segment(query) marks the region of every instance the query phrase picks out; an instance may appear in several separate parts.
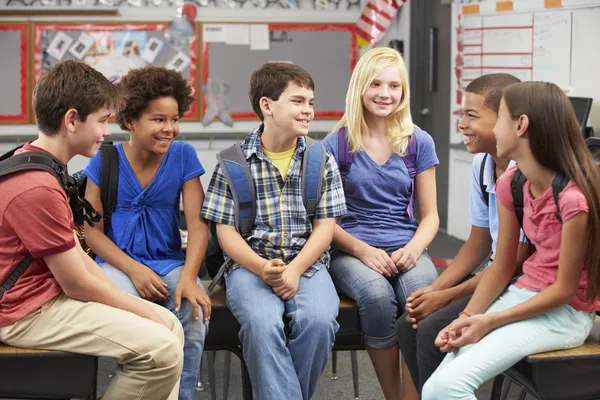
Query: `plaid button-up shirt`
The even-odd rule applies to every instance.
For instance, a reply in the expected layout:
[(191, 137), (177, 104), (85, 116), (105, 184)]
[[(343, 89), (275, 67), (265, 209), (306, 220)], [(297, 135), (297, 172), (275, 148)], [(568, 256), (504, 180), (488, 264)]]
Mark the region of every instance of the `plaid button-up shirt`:
[[(305, 138), (299, 138), (297, 148), (293, 156), (285, 182), (277, 168), (263, 152), (260, 139), (261, 126), (248, 135), (242, 145), (242, 149), (250, 168), (250, 172), (254, 182), (257, 199), (256, 217), (250, 235), (246, 240), (254, 252), (267, 259), (280, 258), (287, 264), (297, 256), (304, 246), (312, 231), (311, 222), (303, 204), (301, 193), (301, 168), (303, 153), (306, 149)], [(235, 225), (235, 206), (225, 175), (217, 163), (206, 194), (201, 216), (218, 224)], [(321, 199), (316, 209), (315, 218), (334, 218), (346, 214), (345, 199), (340, 175), (337, 164), (333, 156), (327, 153)], [(330, 257), (326, 250), (313, 265), (306, 270), (304, 276), (310, 277), (323, 266), (328, 268)], [(240, 266), (226, 256), (227, 271), (230, 272)]]

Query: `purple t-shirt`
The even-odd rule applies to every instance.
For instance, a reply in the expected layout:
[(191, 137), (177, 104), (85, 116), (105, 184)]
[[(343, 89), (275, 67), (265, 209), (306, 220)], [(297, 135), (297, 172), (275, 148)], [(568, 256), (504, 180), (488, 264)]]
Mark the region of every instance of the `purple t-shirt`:
[[(413, 237), (418, 225), (418, 221), (409, 217), (407, 209), (412, 191), (411, 182), (406, 165), (401, 157), (394, 153), (384, 165), (380, 166), (368, 156), (366, 152), (359, 150), (353, 157), (353, 162), (345, 182), (344, 188), (348, 213), (341, 218), (341, 227), (347, 232), (358, 239), (372, 246), (379, 247), (397, 247), (406, 245)], [(415, 168), (417, 174), (439, 163), (435, 150), (435, 145), (429, 133), (415, 128), (417, 155)], [(324, 139), (323, 143), (329, 152), (338, 160), (338, 133), (335, 132)]]

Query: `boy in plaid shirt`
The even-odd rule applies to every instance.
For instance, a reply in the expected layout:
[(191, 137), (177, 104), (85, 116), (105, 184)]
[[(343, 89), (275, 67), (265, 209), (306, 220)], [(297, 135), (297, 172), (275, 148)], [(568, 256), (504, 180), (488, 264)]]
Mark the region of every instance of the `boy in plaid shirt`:
[(341, 179), (335, 159), (327, 154), (321, 197), (312, 223), (303, 205), (301, 190), (301, 167), (309, 125), (314, 116), (314, 82), (306, 70), (291, 63), (267, 63), (251, 75), (250, 96), (254, 111), (263, 123), (247, 136), (242, 146), (254, 182), (257, 206), (255, 222), (246, 242), (235, 228), (235, 205), (223, 171), (217, 164), (208, 189), (201, 216), (216, 223), (219, 242), (226, 256), (228, 270), (225, 275), (228, 307), (241, 324), (240, 339), (254, 389), (259, 399), (307, 399), (311, 397), (321, 374), (324, 369), (339, 326), (336, 321), (340, 302), (327, 269), (329, 262), (328, 248), (332, 238), (337, 217), (347, 213)]

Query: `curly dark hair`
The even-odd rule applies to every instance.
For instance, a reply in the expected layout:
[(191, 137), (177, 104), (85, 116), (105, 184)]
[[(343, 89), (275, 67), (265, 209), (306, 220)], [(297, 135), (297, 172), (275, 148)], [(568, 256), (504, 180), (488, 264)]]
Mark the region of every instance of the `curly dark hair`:
[(122, 104), (117, 113), (116, 118), (119, 125), (123, 130), (128, 130), (124, 122), (137, 119), (148, 105), (149, 102), (161, 97), (172, 97), (177, 101), (178, 105), (179, 116), (182, 117), (189, 109), (191, 105), (196, 99), (192, 96), (193, 90), (188, 81), (179, 72), (162, 67), (154, 66), (146, 66), (146, 67), (130, 70), (127, 74), (123, 76), (119, 84), (119, 88), (123, 99)]

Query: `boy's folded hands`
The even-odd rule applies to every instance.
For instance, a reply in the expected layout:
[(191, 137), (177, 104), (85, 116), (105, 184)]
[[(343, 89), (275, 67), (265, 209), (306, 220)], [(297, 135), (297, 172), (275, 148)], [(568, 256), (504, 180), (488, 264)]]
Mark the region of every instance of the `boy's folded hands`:
[(283, 300), (290, 300), (296, 293), (298, 291), (299, 281), (301, 274), (296, 273), (294, 269), (289, 267), (280, 259), (273, 259), (267, 261), (264, 263), (261, 277), (265, 283), (272, 287), (275, 294)]

